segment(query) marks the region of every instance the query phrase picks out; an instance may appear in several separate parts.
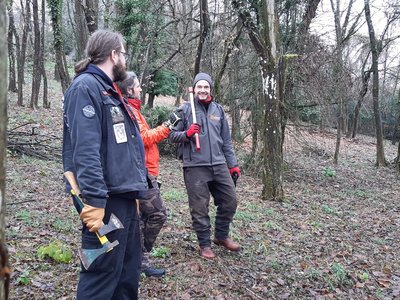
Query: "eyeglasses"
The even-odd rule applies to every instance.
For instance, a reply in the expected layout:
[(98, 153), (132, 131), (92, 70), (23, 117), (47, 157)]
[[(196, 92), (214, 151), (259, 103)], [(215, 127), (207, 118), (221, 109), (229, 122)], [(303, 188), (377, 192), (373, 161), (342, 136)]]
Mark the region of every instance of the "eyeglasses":
[(129, 54), (125, 52), (119, 51), (122, 55), (124, 55), (126, 61), (128, 61), (130, 57), (130, 55)]

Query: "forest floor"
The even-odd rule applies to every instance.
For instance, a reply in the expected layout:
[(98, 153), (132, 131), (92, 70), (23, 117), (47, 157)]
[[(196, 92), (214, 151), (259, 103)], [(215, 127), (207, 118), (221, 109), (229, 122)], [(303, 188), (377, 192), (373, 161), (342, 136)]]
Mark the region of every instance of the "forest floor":
[[(158, 279), (142, 277), (140, 291), (141, 299), (321, 299), (400, 299), (400, 187), (398, 177), (393, 167), (374, 167), (376, 146), (373, 137), (360, 136), (356, 139), (342, 139), (340, 161), (338, 165), (331, 164), (335, 142), (335, 134), (310, 127), (300, 130), (288, 127), (285, 144), (285, 165), (284, 188), (286, 200), (283, 204), (260, 199), (262, 181), (246, 173), (238, 180), (237, 191), (239, 205), (230, 234), (243, 245), (241, 253), (231, 253), (215, 246), (216, 260), (209, 261), (199, 258), (195, 236), (192, 229), (180, 162), (172, 157), (161, 157), (161, 169), (162, 193), (168, 209), (168, 219), (156, 243), (153, 256), (156, 265), (167, 269), (167, 276)], [(53, 108), (34, 110), (16, 107), (15, 94), (10, 94), (9, 117), (9, 130), (24, 138), (44, 140), (52, 147), (53, 160), (45, 160), (25, 155), (21, 156), (9, 152), (7, 156), (7, 195), (6, 240), (9, 248), (12, 273), (10, 299), (74, 299), (80, 266), (77, 250), (80, 246), (80, 221), (64, 190), (61, 159), (62, 110), (58, 86), (50, 94)], [(50, 245), (73, 252), (71, 263), (58, 262), (52, 259), (38, 257), (38, 249)], [(385, 153), (388, 161), (394, 161), (398, 147), (385, 140)], [(245, 157), (244, 147), (236, 144), (238, 157)], [(215, 207), (210, 204), (212, 219), (215, 215)]]

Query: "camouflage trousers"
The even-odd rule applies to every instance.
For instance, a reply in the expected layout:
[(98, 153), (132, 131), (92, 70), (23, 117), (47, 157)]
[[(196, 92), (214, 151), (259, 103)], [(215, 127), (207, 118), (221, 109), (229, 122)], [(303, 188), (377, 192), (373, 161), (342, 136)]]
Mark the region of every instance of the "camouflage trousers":
[(152, 183), (153, 188), (149, 189), (141, 199), (139, 199), (140, 208), (140, 212), (141, 216), (140, 221), (141, 243), (143, 255), (142, 256), (142, 270), (143, 270), (151, 266), (151, 263), (149, 259), (149, 253), (152, 249), (156, 239), (161, 229), (167, 218), (166, 208), (162, 199), (156, 176), (148, 175)]

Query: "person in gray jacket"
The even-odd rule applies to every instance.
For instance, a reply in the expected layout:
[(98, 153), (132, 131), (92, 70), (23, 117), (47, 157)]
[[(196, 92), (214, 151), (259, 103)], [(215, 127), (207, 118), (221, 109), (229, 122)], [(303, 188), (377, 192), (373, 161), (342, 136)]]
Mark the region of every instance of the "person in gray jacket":
[[(193, 228), (195, 230), (200, 248), (200, 255), (206, 259), (212, 259), (216, 256), (211, 247), (211, 227), (209, 213), (209, 203), (211, 194), (217, 207), (215, 226), (214, 243), (224, 247), (231, 251), (240, 251), (241, 246), (229, 237), (229, 228), (235, 214), (237, 206), (237, 202), (234, 182), (232, 178), (240, 176), (240, 171), (232, 144), (229, 127), (225, 113), (221, 105), (213, 101), (213, 81), (209, 74), (199, 72), (195, 77), (193, 82), (195, 111), (197, 123), (193, 123), (192, 112), (190, 103), (186, 102), (178, 109), (181, 119), (171, 131), (169, 138), (173, 143), (181, 143), (178, 147), (183, 164), (184, 179), (188, 196)], [(200, 151), (196, 150), (194, 135), (198, 133), (200, 144)]]

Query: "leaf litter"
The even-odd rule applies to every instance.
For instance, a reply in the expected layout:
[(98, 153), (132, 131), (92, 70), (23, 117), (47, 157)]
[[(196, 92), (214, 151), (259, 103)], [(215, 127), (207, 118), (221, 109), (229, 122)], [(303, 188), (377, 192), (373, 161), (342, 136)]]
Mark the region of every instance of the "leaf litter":
[[(332, 154), (336, 137), (333, 132), (288, 127), (285, 142), (285, 202), (281, 203), (260, 200), (262, 181), (246, 173), (239, 179), (237, 189), (239, 207), (231, 229), (231, 236), (242, 244), (244, 250), (239, 253), (231, 253), (213, 245), (217, 257), (213, 262), (199, 258), (196, 239), (191, 229), (191, 223), (180, 163), (173, 157), (161, 157), (160, 168), (163, 194), (167, 195), (168, 219), (156, 242), (156, 248), (166, 247), (169, 251), (165, 257), (153, 257), (155, 265), (167, 269), (167, 275), (160, 279), (141, 277), (140, 299), (376, 299), (394, 299), (400, 297), (400, 210), (398, 177), (393, 167), (378, 168), (374, 167), (375, 151), (375, 138), (361, 135), (356, 139), (342, 139), (339, 165), (332, 165)], [(7, 196), (6, 239), (9, 248), (12, 273), (10, 299), (74, 299), (80, 266), (77, 250), (80, 245), (80, 221), (66, 193), (62, 177), (62, 165), (59, 159), (50, 161), (7, 153)], [(57, 136), (53, 146), (61, 151), (62, 117), (61, 105), (53, 102), (55, 108), (32, 111), (26, 108), (9, 107), (10, 121), (14, 126), (22, 118), (29, 118), (39, 125), (36, 131), (43, 135)], [(59, 263), (49, 259), (38, 259), (37, 248), (58, 240), (75, 254), (71, 264)], [(397, 154), (397, 146), (385, 140), (385, 155), (391, 162)], [(215, 218), (215, 208), (210, 204), (211, 219)]]

